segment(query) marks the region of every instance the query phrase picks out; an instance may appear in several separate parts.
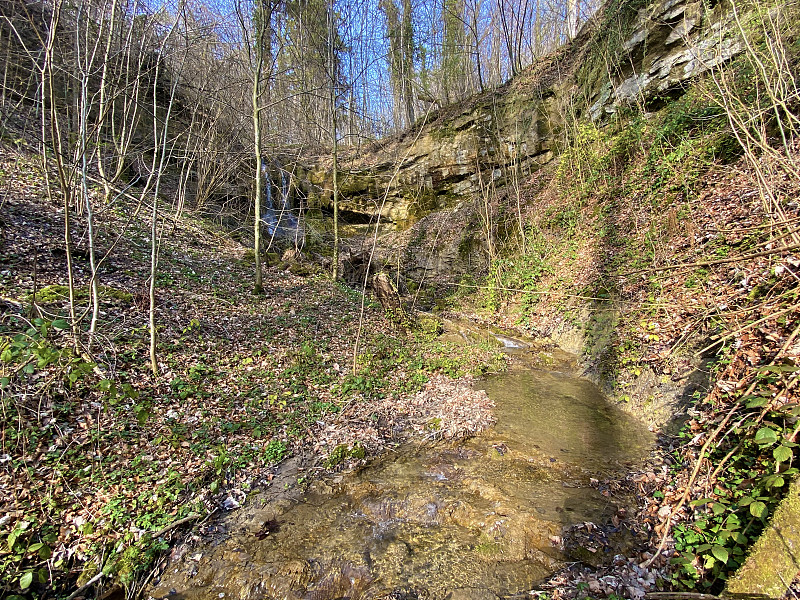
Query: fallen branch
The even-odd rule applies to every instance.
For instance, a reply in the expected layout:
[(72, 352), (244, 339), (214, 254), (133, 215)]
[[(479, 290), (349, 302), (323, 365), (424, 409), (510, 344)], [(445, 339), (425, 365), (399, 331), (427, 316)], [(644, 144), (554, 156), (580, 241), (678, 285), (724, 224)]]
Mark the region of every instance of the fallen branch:
[(23, 304), (20, 302), (14, 299), (4, 296), (0, 296), (0, 301), (22, 308)]
[(173, 529), (177, 528), (186, 523), (192, 521), (199, 519), (202, 515), (198, 513), (191, 513), (185, 517), (166, 526), (157, 532), (152, 535), (153, 538), (157, 538), (164, 535)]
[(670, 270), (675, 270), (683, 268), (689, 268), (702, 267), (744, 261), (765, 256), (791, 251), (800, 248), (800, 244), (793, 244), (793, 245), (772, 249), (750, 254), (710, 261), (705, 261), (690, 263), (683, 263), (672, 265), (642, 269), (622, 273), (621, 276), (625, 277), (636, 274), (656, 272)]
[(66, 600), (72, 600), (87, 589), (96, 583), (102, 578), (104, 574), (102, 570), (99, 572), (88, 581), (69, 596)]
[[(153, 538), (161, 537), (170, 531), (188, 522), (193, 521), (201, 517), (202, 515), (198, 513), (191, 513), (185, 517), (166, 526), (152, 535)], [(82, 586), (73, 592), (66, 600), (72, 600), (80, 594), (99, 581), (104, 575), (103, 571), (101, 570)]]
[(703, 229), (707, 232), (712, 233), (744, 233), (763, 229), (776, 228), (783, 226), (790, 225), (796, 222), (800, 221), (800, 217), (793, 217), (795, 218), (783, 219), (772, 221), (758, 225), (748, 227), (725, 229), (727, 228), (714, 228), (712, 227)]
[(694, 355), (695, 357), (700, 356), (709, 350), (749, 329), (750, 329), (768, 320), (773, 319), (793, 310), (800, 308), (799, 304), (793, 304), (787, 308), (777, 312), (778, 313), (772, 313), (756, 321), (741, 327), (734, 331), (714, 341), (713, 343), (698, 351)]

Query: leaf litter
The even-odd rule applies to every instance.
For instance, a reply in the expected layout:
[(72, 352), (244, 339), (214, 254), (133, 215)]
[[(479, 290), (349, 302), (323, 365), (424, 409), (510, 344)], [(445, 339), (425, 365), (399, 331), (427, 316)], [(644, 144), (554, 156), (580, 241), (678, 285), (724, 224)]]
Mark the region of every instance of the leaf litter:
[[(468, 373), (482, 373), (498, 359), (493, 351), (456, 347), (423, 335), (398, 331), (374, 302), (366, 301), (361, 347), (354, 366), (353, 343), (360, 322), (361, 294), (320, 274), (302, 278), (278, 267), (265, 269), (265, 294), (252, 295), (252, 254), (215, 222), (192, 215), (161, 214), (162, 240), (157, 278), (158, 378), (149, 375), (147, 360), (148, 211), (122, 199), (95, 211), (96, 247), (104, 260), (98, 274), (102, 287), (99, 333), (91, 355), (74, 356), (64, 324), (67, 302), (62, 209), (49, 203), (37, 159), (4, 147), (0, 148), (3, 200), (0, 209), (0, 342), (5, 349), (19, 342), (2, 361), (2, 446), (0, 450), (0, 590), (68, 594), (102, 572), (133, 587), (178, 529), (170, 527), (240, 506), (250, 491), (269, 484), (278, 463), (291, 454), (310, 456), (320, 465), (340, 447), (364, 449), (330, 468), (344, 469), (413, 435), (448, 439), (472, 435), (492, 423), (491, 404), (484, 392), (473, 390)], [(76, 291), (79, 313), (88, 305), (89, 271), (85, 215), (74, 214)]]

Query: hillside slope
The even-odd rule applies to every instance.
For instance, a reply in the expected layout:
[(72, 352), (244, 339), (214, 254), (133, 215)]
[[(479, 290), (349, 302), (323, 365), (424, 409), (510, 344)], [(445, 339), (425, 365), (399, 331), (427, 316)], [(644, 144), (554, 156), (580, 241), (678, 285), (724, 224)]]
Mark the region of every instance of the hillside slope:
[(277, 463), (290, 454), (301, 456), (304, 468), (336, 468), (355, 463), (413, 434), (447, 438), (471, 434), (492, 421), (487, 398), (454, 377), (503, 367), (503, 360), (488, 350), (465, 349), (437, 342), (428, 330), (411, 333), (388, 320), (377, 305), (351, 289), (320, 276), (316, 265), (290, 261), (266, 270), (264, 295), (252, 295), (252, 255), (223, 228), (190, 215), (163, 212), (157, 284), (158, 378), (149, 371), (147, 346), (149, 255), (148, 202), (122, 196), (95, 212), (95, 239), (100, 257), (101, 310), (97, 337), (89, 347), (86, 332), (90, 270), (85, 246), (86, 215), (74, 214), (76, 308), (84, 317), (79, 351), (74, 351), (69, 328), (62, 212), (47, 199), (40, 158), (25, 147), (0, 146), (0, 249), (0, 396), (3, 416), (0, 437), (0, 597), (66, 598), (91, 579), (97, 596), (123, 586), (134, 597), (149, 569), (182, 525), (190, 525), (241, 504), (252, 489), (269, 484)]

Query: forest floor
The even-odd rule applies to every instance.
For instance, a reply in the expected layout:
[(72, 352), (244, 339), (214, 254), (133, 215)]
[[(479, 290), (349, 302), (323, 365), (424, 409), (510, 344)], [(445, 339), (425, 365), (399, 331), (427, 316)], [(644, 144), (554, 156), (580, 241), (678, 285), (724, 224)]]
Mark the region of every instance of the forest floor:
[[(101, 295), (99, 324), (91, 349), (84, 330), (80, 353), (71, 350), (62, 208), (48, 200), (40, 166), (33, 154), (0, 147), (0, 328), (2, 423), (0, 445), (0, 596), (65, 597), (101, 573), (132, 587), (178, 531), (174, 523), (192, 523), (240, 505), (251, 491), (270, 482), (277, 463), (290, 454), (302, 455), (308, 472), (348, 466), (414, 435), (449, 438), (472, 434), (491, 423), (490, 404), (484, 393), (471, 390), (470, 375), (504, 368), (504, 358), (493, 350), (438, 343), (435, 331), (397, 326), (385, 317), (381, 307), (350, 288), (330, 281), (315, 265), (302, 265), (303, 277), (289, 273), (290, 263), (266, 269), (264, 294), (254, 296), (252, 254), (221, 228), (188, 215), (174, 217), (167, 205), (160, 217), (160, 260), (157, 277), (158, 377), (151, 375), (148, 358), (149, 207), (128, 197), (96, 206), (94, 222)], [(74, 216), (76, 304), (86, 329), (90, 274), (85, 213)]]
[[(506, 360), (489, 348), (468, 348), (442, 343), (424, 322), (407, 330), (388, 320), (379, 306), (348, 287), (331, 282), (315, 264), (287, 262), (265, 269), (265, 293), (252, 295), (253, 255), (216, 224), (163, 209), (157, 289), (159, 377), (151, 375), (147, 355), (147, 285), (149, 274), (149, 206), (126, 197), (96, 208), (96, 239), (100, 266), (101, 314), (94, 346), (76, 355), (70, 348), (62, 208), (48, 200), (40, 167), (32, 154), (6, 147), (0, 150), (0, 340), (0, 389), (3, 411), (0, 457), (0, 573), (3, 595), (65, 597), (101, 572), (134, 588), (182, 525), (240, 505), (254, 489), (269, 484), (277, 463), (290, 454), (305, 456), (308, 473), (349, 466), (410, 436), (453, 437), (475, 433), (491, 422), (489, 401), (469, 387), (469, 376), (503, 368)], [(636, 555), (574, 565), (545, 583), (538, 595), (558, 598), (616, 596), (636, 598), (659, 589), (718, 591), (779, 500), (792, 471), (797, 433), (798, 264), (795, 249), (770, 229), (751, 171), (740, 163), (704, 176), (687, 214), (662, 209), (659, 222), (645, 200), (609, 204), (602, 191), (580, 201), (579, 214), (593, 217), (574, 221), (556, 193), (539, 197), (553, 202), (532, 202), (551, 262), (535, 285), (547, 293), (537, 302), (505, 296), (502, 306), (490, 306), (484, 293), (459, 301), (462, 314), (537, 334), (550, 334), (588, 298), (602, 309), (612, 301), (620, 316), (615, 331), (589, 365), (613, 367), (615, 397), (646, 410), (652, 401), (637, 383), (643, 376), (671, 388), (685, 386), (696, 353), (714, 359), (708, 369), (709, 393), (695, 395), (681, 431), (661, 431), (660, 446), (647, 467), (627, 478), (642, 504), (624, 523), (641, 537)], [(74, 215), (77, 306), (87, 311), (89, 271), (85, 215)], [(562, 535), (561, 546), (592, 546), (600, 556), (607, 554), (603, 524), (582, 524)], [(796, 231), (799, 208), (788, 202), (788, 224)]]

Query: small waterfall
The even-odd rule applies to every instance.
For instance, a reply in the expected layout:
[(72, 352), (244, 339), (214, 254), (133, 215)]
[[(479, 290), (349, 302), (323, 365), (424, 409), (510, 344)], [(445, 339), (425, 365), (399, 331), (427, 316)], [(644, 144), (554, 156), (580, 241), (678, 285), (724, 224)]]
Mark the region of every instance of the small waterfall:
[(262, 162), (262, 170), (265, 188), (265, 206), (262, 212), (261, 219), (268, 232), (270, 239), (269, 245), (276, 241), (291, 242), (298, 249), (303, 247), (305, 240), (305, 231), (300, 206), (296, 205), (291, 194), (290, 181), (291, 177), (276, 159), (273, 163), (273, 171), (277, 172), (279, 181), (275, 181), (266, 160)]

